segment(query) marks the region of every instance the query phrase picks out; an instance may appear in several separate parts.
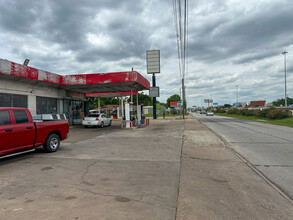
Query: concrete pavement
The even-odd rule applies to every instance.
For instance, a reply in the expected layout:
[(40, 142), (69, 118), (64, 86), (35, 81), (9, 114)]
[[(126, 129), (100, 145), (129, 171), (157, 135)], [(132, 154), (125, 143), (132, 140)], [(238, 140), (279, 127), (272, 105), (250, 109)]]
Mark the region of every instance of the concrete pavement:
[(121, 130), (119, 121), (114, 122), (112, 127), (83, 129), (82, 127), (71, 129), (71, 137), (63, 143), (59, 151), (53, 154), (46, 154), (40, 150), (35, 153), (18, 156), (0, 161), (0, 219), (164, 219), (293, 219), (293, 213), (292, 204), (282, 196), (244, 163), (230, 150), (229, 146), (210, 130), (192, 118), (184, 120), (167, 119), (152, 121), (149, 127), (135, 130)]
[(207, 117), (204, 115), (198, 114), (194, 114), (197, 120), (221, 135), (231, 143), (237, 153), (241, 155), (269, 179), (281, 188), (292, 200), (293, 198), (293, 128), (289, 127), (269, 124), (222, 116)]
[(175, 219), (180, 169), (180, 159), (184, 124), (182, 120), (165, 121), (161, 120), (152, 123), (152, 125), (146, 128), (133, 130), (121, 130), (119, 122), (114, 122), (112, 127), (86, 129), (79, 127), (71, 129), (71, 137), (63, 143), (59, 151), (52, 154), (46, 154), (42, 151), (0, 161), (0, 213), (1, 219), (100, 219)]
[(293, 207), (291, 202), (286, 199), (277, 191), (263, 179), (258, 175), (238, 157), (234, 154), (228, 143), (223, 140), (205, 126), (190, 118), (185, 121), (184, 136), (184, 143), (182, 152), (180, 185), (177, 214), (177, 219), (293, 219)]

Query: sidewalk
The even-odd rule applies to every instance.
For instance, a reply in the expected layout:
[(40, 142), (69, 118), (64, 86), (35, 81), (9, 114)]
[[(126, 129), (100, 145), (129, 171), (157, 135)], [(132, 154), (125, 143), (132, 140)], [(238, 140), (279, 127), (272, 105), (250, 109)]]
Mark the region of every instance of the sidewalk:
[(176, 219), (242, 219), (293, 219), (293, 205), (241, 160), (225, 142), (213, 132), (190, 116), (185, 121), (183, 150), (182, 148), (180, 183)]

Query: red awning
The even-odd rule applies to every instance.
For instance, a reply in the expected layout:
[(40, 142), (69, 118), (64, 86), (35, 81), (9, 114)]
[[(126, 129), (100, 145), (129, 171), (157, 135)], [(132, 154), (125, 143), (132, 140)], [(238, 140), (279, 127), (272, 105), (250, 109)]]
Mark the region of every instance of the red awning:
[(11, 79), (37, 85), (42, 85), (58, 87), (67, 90), (76, 91), (84, 93), (100, 93), (123, 92), (150, 90), (150, 85), (149, 81), (136, 71), (123, 72), (103, 73), (84, 74), (72, 75), (61, 75), (41, 70), (20, 64), (15, 63), (7, 60), (0, 59), (0, 78), (5, 79)]

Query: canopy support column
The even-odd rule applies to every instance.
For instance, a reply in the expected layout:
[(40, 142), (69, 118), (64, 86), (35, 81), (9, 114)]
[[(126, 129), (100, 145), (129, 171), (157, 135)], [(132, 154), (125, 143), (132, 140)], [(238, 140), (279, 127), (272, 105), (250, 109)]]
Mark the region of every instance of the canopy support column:
[(99, 115), (101, 113), (100, 106), (100, 97), (98, 97), (98, 109)]

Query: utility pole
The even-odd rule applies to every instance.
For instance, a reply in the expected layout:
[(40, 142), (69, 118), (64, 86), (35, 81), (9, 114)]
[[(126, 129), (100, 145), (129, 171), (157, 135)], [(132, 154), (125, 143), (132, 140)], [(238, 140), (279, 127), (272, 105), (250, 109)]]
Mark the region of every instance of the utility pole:
[(287, 109), (287, 94), (286, 79), (286, 55), (288, 52), (287, 51), (283, 51), (282, 53), (284, 56), (284, 65), (285, 79), (285, 106)]
[(183, 114), (183, 119), (185, 119), (185, 116), (184, 116), (186, 108), (185, 90), (184, 82), (184, 78), (182, 78), (182, 95), (183, 107), (182, 116)]
[(237, 108), (238, 98), (238, 85), (236, 85), (236, 106)]
[[(153, 119), (156, 119), (157, 118), (156, 113), (156, 97), (153, 97)], [(157, 86), (156, 85), (156, 80), (155, 73), (153, 73), (152, 80), (153, 87)]]
[(183, 119), (185, 118), (184, 114), (186, 111), (187, 104), (186, 103), (186, 95), (185, 82), (184, 82), (187, 70), (187, 62), (186, 62), (188, 58), (188, 2), (189, 1), (185, 0), (180, 1), (174, 0), (173, 3), (174, 17), (176, 33), (177, 43), (178, 54), (179, 66), (181, 82), (182, 86), (182, 91), (183, 113)]

